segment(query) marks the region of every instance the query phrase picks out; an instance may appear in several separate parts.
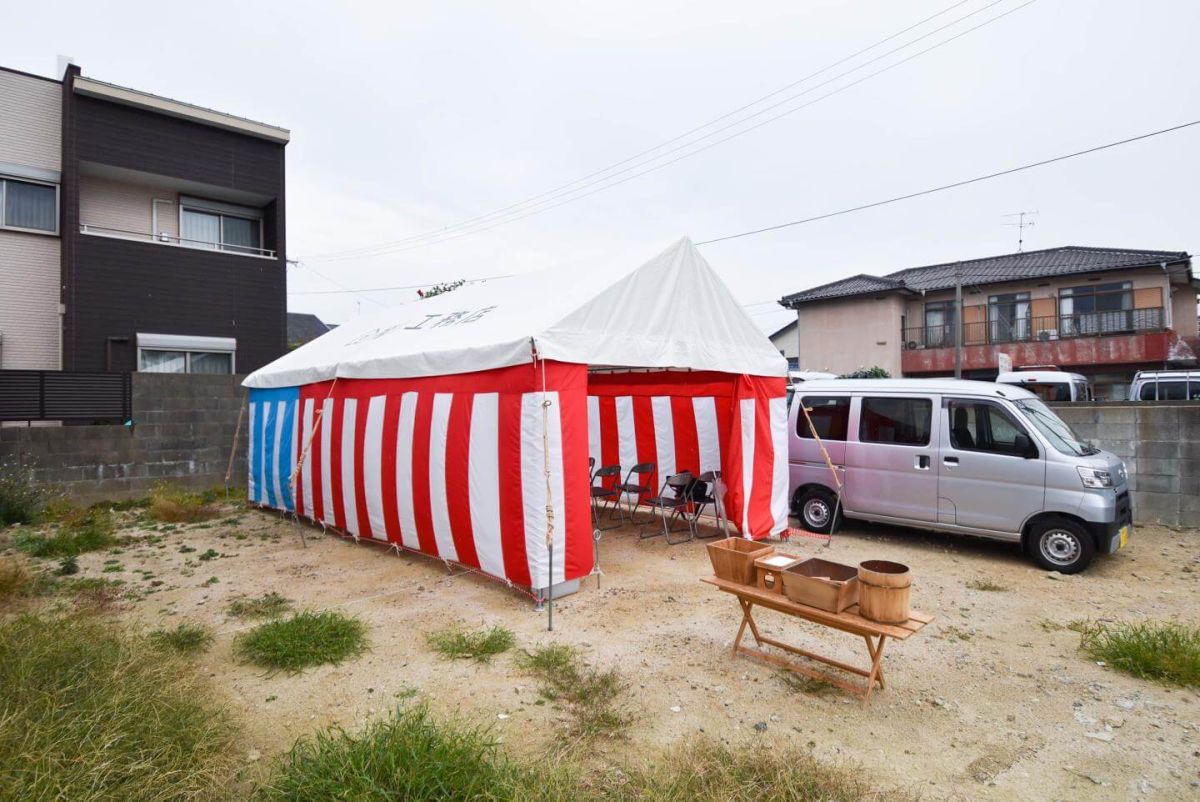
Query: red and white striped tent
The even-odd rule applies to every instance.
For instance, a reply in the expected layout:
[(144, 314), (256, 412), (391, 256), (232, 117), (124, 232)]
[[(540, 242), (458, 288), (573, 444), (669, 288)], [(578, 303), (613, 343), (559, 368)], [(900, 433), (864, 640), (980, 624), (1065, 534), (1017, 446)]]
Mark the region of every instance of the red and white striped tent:
[(588, 456), (601, 465), (653, 462), (656, 489), (669, 473), (721, 470), (727, 488), (723, 508), (744, 537), (760, 538), (782, 532), (787, 524), (786, 362), (686, 238), (640, 267), (553, 270), (475, 284), (354, 320), (253, 373), (244, 382), (250, 390), (250, 501), (294, 513), (342, 532), (443, 558), (524, 587), (541, 589), (588, 575), (594, 566)]

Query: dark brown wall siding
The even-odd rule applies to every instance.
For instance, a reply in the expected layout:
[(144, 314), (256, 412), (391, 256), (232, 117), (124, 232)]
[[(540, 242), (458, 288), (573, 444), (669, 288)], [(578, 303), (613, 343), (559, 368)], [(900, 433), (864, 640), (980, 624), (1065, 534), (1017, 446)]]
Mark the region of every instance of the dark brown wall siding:
[(82, 299), (76, 311), (78, 369), (105, 370), (105, 343), (109, 336), (129, 337), (129, 344), (113, 345), (113, 370), (135, 370), (135, 337), (137, 332), (237, 338), (236, 370), (240, 373), (251, 372), (285, 353), (286, 345), (284, 262), (86, 235), (79, 235), (77, 242), (76, 298)]
[(74, 100), (79, 159), (180, 178), (277, 197), (283, 193), (282, 169), (284, 146), (246, 135), (76, 94)]

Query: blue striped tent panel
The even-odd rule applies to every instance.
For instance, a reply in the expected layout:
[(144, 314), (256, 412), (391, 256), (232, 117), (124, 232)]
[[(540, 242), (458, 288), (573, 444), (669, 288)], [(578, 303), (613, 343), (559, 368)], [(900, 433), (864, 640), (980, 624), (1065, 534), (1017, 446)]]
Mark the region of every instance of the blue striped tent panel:
[(297, 461), (299, 444), (298, 423), (299, 387), (271, 389), (251, 389), (249, 398), (248, 497), (252, 503), (294, 512), (291, 477)]

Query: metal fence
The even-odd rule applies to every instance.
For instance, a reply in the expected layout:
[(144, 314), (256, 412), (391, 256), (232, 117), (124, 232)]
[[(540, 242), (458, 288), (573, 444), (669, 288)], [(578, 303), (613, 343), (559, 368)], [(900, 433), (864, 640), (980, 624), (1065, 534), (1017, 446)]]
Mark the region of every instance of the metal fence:
[[(1123, 334), (1162, 330), (1165, 325), (1164, 310), (1160, 307), (1034, 317), (1024, 317), (967, 323), (963, 324), (962, 339), (964, 345), (1003, 344), (1007, 343), (1048, 341), (1071, 338)], [(903, 333), (903, 346), (905, 350), (950, 347), (955, 346), (955, 325), (951, 322), (942, 325), (906, 328)]]
[(0, 421), (129, 421), (132, 416), (132, 381), (130, 373), (75, 372), (26, 370), (0, 370)]

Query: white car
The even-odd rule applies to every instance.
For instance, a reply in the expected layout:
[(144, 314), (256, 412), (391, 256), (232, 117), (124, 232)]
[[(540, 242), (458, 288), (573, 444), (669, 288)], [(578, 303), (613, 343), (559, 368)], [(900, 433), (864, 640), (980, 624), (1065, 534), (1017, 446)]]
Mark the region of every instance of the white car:
[(1032, 392), (1044, 401), (1080, 402), (1092, 400), (1092, 393), (1090, 385), (1086, 377), (1080, 374), (1053, 370), (1027, 370), (1000, 373), (996, 379), (996, 383), (1022, 387)]

